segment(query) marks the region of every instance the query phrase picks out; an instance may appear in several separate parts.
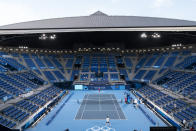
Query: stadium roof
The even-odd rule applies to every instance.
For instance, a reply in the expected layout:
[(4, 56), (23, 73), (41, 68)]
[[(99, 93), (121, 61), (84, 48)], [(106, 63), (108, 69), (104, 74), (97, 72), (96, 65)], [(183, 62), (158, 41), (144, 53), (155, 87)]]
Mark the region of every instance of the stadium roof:
[(176, 19), (160, 18), (149, 17), (131, 16), (110, 16), (106, 14), (99, 11), (97, 11), (89, 16), (69, 17), (61, 18), (57, 18), (41, 20), (32, 21), (13, 24), (2, 26), (0, 26), (0, 34), (26, 34), (37, 33), (58, 32), (69, 32), (90, 31), (196, 31), (196, 22), (194, 21), (180, 20)]

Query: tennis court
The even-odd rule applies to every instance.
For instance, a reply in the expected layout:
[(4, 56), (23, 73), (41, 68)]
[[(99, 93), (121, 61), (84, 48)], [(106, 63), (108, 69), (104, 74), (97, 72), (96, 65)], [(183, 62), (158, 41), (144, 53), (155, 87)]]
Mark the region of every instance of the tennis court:
[[(112, 130), (121, 131), (132, 131), (135, 129), (144, 131), (148, 131), (150, 126), (155, 126), (138, 107), (136, 107), (132, 104), (125, 104), (123, 101), (121, 104), (120, 100), (124, 98), (124, 92), (126, 91), (120, 90), (115, 91), (111, 90), (106, 91), (102, 91), (99, 97), (98, 91), (73, 91), (72, 90), (73, 94), (69, 99), (69, 95), (65, 96), (63, 100), (49, 112), (47, 116), (42, 119), (34, 128), (27, 129), (27, 131), (52, 131), (56, 130), (59, 131), (63, 131), (68, 128), (71, 131), (96, 131), (94, 130), (100, 131), (107, 130), (114, 131)], [(158, 123), (159, 126), (166, 126), (165, 123), (143, 104), (138, 105), (152, 118), (154, 122)], [(105, 126), (106, 118), (105, 114), (102, 112), (99, 114), (96, 112), (100, 110), (109, 110), (116, 111), (116, 119), (111, 118), (114, 116), (110, 116), (111, 127)], [(124, 120), (120, 114), (121, 119), (120, 120), (117, 114), (121, 112), (120, 110), (116, 110), (115, 106), (119, 109), (121, 109), (125, 117), (124, 116)], [(94, 110), (93, 116), (89, 115), (85, 116), (85, 110), (87, 114), (90, 112), (88, 110)], [(47, 124), (55, 114), (57, 116), (48, 124)], [(135, 96), (132, 94), (129, 95), (135, 99)], [(114, 103), (107, 101), (107, 100), (111, 101), (113, 98)], [(96, 100), (100, 101), (100, 103), (95, 101)], [(100, 115), (103, 118), (99, 118)], [(84, 109), (84, 104), (86, 106)], [(92, 107), (95, 105), (97, 107)], [(59, 111), (58, 115), (56, 113)], [(79, 100), (79, 103), (76, 101)], [(105, 103), (102, 102), (105, 100)], [(88, 100), (88, 102), (86, 101), (84, 100)], [(88, 95), (88, 99), (87, 98)]]
[(122, 120), (126, 119), (124, 113), (123, 113), (121, 108), (119, 104), (120, 100), (117, 100), (114, 94), (86, 94), (83, 99), (81, 103), (80, 107), (75, 118), (76, 120), (89, 119), (106, 119), (106, 118), (108, 115), (110, 119)]

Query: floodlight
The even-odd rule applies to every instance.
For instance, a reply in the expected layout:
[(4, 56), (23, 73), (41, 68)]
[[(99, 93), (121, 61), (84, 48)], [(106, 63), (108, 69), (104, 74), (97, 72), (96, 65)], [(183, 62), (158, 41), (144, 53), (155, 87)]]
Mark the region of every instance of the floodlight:
[(140, 37), (143, 38), (147, 38), (147, 34), (146, 33), (142, 33)]

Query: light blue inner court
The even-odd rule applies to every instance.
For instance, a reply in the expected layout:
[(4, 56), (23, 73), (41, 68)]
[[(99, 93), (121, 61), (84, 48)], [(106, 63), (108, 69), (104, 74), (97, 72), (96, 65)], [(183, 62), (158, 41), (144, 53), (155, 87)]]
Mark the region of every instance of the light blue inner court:
[[(51, 121), (49, 125), (46, 124), (54, 115), (59, 109), (69, 96), (68, 94), (45, 118), (38, 123), (35, 127), (27, 129), (29, 131), (63, 131), (68, 128), (71, 131), (85, 131), (90, 128), (97, 126), (97, 128), (105, 126), (105, 120), (75, 120), (75, 118), (80, 107), (80, 103), (77, 102), (78, 99), (83, 99), (86, 94), (97, 94), (100, 92), (96, 91), (73, 91), (72, 90), (73, 94), (67, 102), (52, 121)], [(126, 118), (125, 120), (111, 120), (111, 128), (115, 129), (117, 131), (132, 131), (135, 129), (144, 131), (148, 131), (150, 126), (155, 126), (152, 121), (150, 121), (139, 108), (134, 107), (134, 105), (130, 104), (124, 104), (124, 102), (119, 104)], [(145, 105), (141, 104), (139, 106), (150, 116), (152, 120), (158, 124), (160, 126), (166, 126), (166, 124), (160, 119), (150, 110), (145, 106)], [(114, 94), (117, 100), (118, 99), (123, 99), (124, 97), (124, 92), (126, 91), (120, 90), (116, 91), (112, 90), (111, 91), (105, 90), (107, 91), (101, 91), (102, 94)], [(134, 97), (133, 93), (130, 97)]]

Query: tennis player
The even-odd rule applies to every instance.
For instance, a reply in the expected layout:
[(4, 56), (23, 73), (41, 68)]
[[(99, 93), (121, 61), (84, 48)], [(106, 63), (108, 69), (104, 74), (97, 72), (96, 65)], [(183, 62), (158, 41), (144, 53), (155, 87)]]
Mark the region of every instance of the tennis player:
[(108, 115), (106, 118), (106, 123), (107, 127), (109, 123), (109, 126), (111, 126), (110, 119)]

